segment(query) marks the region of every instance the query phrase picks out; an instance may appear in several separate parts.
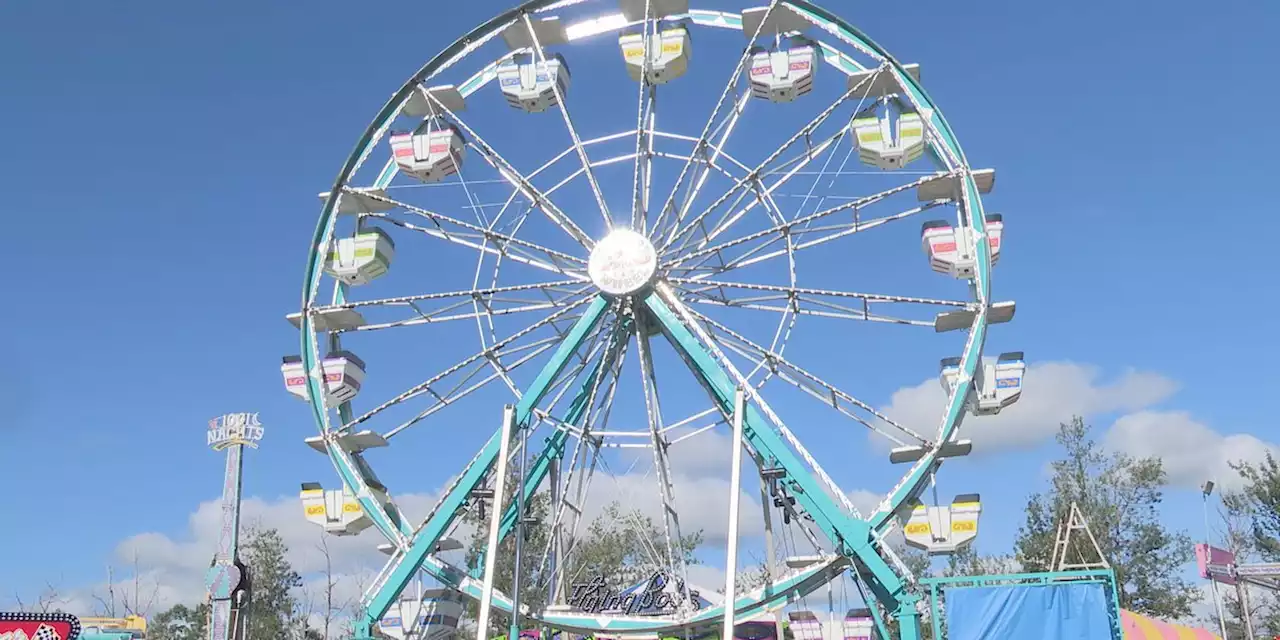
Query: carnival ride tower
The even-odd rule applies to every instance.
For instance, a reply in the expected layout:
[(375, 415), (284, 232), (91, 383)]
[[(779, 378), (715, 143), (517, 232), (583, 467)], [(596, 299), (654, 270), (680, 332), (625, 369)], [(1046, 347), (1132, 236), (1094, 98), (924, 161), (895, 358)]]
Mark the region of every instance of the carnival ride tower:
[(243, 464), (243, 453), (245, 446), (256, 447), (256, 442), (262, 439), (263, 429), (256, 413), (225, 414), (210, 421), (207, 442), (216, 451), (227, 451), (222, 500), (222, 517), (218, 549), (206, 577), (206, 584), (210, 601), (209, 640), (244, 640), (248, 625), (248, 608), (251, 598), (251, 583), (249, 570), (238, 558), (239, 528)]

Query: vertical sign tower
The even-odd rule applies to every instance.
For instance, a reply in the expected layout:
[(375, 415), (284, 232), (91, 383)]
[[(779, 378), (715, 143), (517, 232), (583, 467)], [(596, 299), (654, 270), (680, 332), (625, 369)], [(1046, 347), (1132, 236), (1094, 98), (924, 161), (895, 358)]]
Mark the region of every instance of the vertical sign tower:
[(256, 413), (236, 413), (221, 416), (210, 421), (206, 443), (216, 451), (227, 451), (223, 488), (221, 528), (218, 548), (206, 578), (206, 584), (210, 601), (209, 640), (245, 640), (248, 620), (246, 613), (251, 595), (250, 573), (238, 558), (239, 527), (244, 446), (256, 447), (264, 432)]

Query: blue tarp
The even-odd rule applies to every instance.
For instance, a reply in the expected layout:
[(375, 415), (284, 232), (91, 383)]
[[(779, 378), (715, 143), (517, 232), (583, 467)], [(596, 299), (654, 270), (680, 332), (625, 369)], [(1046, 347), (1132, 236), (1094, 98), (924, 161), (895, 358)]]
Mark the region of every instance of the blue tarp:
[(1043, 585), (951, 588), (945, 591), (947, 638), (952, 640), (1111, 640), (1112, 634), (1104, 585), (1097, 583), (1072, 583)]

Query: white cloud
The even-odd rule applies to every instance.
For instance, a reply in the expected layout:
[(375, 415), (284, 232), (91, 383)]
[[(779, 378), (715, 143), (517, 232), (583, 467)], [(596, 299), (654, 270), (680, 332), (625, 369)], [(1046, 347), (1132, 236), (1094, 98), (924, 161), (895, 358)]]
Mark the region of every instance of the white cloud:
[(705, 564), (688, 566), (688, 582), (704, 591), (706, 595), (719, 594), (724, 591), (726, 579), (726, 572), (724, 568)]
[[(1098, 368), (1070, 362), (1031, 363), (1026, 374), (1023, 393), (1019, 401), (996, 416), (967, 416), (961, 430), (961, 437), (973, 440), (975, 455), (1000, 450), (1034, 445), (1052, 436), (1061, 422), (1069, 421), (1073, 415), (1088, 416), (1112, 412), (1131, 412), (1147, 408), (1170, 397), (1178, 388), (1172, 380), (1155, 373), (1129, 371), (1111, 381), (1102, 380)], [(891, 396), (890, 404), (882, 410), (897, 422), (926, 434), (935, 432), (947, 399), (937, 379), (929, 379), (915, 386), (900, 389)], [(885, 439), (871, 433), (874, 442), (885, 443)]]
[(883, 494), (861, 489), (857, 489), (846, 493), (854, 507), (864, 516), (866, 516), (873, 512), (884, 498)]
[(1212, 480), (1220, 487), (1226, 489), (1239, 488), (1242, 483), (1239, 474), (1230, 467), (1230, 463), (1241, 461), (1255, 463), (1263, 459), (1268, 452), (1277, 453), (1277, 446), (1245, 433), (1223, 435), (1198, 422), (1184, 411), (1140, 411), (1122, 417), (1115, 422), (1104, 438), (1104, 443), (1108, 448), (1137, 457), (1160, 457), (1172, 484), (1189, 488), (1199, 487), (1205, 480)]
[[(112, 563), (118, 568), (112, 589), (117, 596), (118, 608), (123, 608), (123, 598), (140, 600), (152, 615), (178, 603), (192, 605), (204, 599), (204, 574), (216, 549), (220, 528), (221, 500), (210, 500), (200, 504), (188, 518), (187, 532), (176, 538), (152, 531), (130, 536), (117, 545)], [(305, 579), (304, 595), (316, 598), (323, 592), (315, 587), (322, 582), (326, 561), (321, 546), (322, 540), (328, 547), (336, 594), (340, 601), (348, 601), (361, 590), (370, 573), (382, 565), (386, 558), (375, 548), (383, 539), (372, 529), (353, 537), (322, 536), (322, 529), (304, 520), (297, 497), (287, 497), (271, 500), (253, 497), (242, 502), (242, 526), (276, 529), (289, 548), (288, 560)], [(99, 584), (82, 586), (64, 596), (64, 609), (82, 615), (103, 611), (105, 607), (98, 599), (108, 600), (108, 585), (106, 580)], [(395, 499), (410, 521), (422, 517), (436, 500), (435, 495), (405, 494)]]
[[(728, 477), (688, 476), (673, 468), (674, 499), (682, 531), (686, 535), (701, 529), (705, 545), (723, 546), (727, 538), (729, 515), (728, 509), (730, 482)], [(661, 527), (663, 511), (659, 480), (650, 465), (630, 473), (615, 476), (599, 471), (592, 478), (585, 511), (585, 524), (595, 518), (609, 502), (618, 501), (624, 508), (637, 509)], [(754, 536), (763, 533), (762, 509), (756, 492), (740, 489), (738, 526), (740, 536)], [(744, 484), (751, 482), (755, 475), (747, 473), (749, 461), (744, 461)]]

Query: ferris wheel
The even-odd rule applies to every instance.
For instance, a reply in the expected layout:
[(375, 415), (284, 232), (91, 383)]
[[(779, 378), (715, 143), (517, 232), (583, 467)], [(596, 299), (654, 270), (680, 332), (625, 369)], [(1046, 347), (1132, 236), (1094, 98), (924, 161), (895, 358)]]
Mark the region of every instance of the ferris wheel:
[[(287, 390), (309, 403), (320, 433), (307, 442), (332, 460), (343, 487), (303, 486), (308, 518), (341, 536), (375, 528), (391, 558), (366, 593), (357, 634), (367, 635), (423, 572), (445, 588), (554, 629), (616, 637), (661, 637), (719, 625), (728, 606), (738, 620), (769, 614), (845, 575), (899, 622), (903, 639), (919, 637), (914, 577), (885, 539), (900, 526), (908, 543), (940, 554), (972, 540), (981, 503), (972, 495), (945, 506), (922, 502), (943, 460), (970, 451), (958, 432), (965, 414), (995, 414), (1019, 398), (1025, 364), (1019, 351), (982, 358), (990, 325), (1012, 320), (1014, 304), (991, 299), (992, 267), (1000, 256), (1003, 219), (982, 209), (995, 172), (970, 167), (952, 130), (921, 84), (919, 65), (901, 63), (840, 17), (805, 1), (789, 0), (733, 11), (691, 8), (687, 0), (532, 0), (475, 28), (424, 64), (375, 115), (326, 193), (310, 249), (300, 311), (288, 317), (301, 331), (301, 351), (281, 365)], [(575, 549), (602, 494), (630, 505), (648, 505), (661, 534), (645, 560), (668, 594), (665, 606), (640, 612), (617, 598), (587, 606), (571, 593)], [(730, 514), (726, 546), (736, 550), (740, 532), (763, 532), (770, 570), (765, 585), (712, 599), (694, 597), (682, 539), (714, 512)], [(495, 517), (494, 540), (516, 539), (517, 554), (541, 559), (545, 606), (520, 601), (521, 588), (487, 581), (482, 567), (460, 566), (441, 557), (461, 519), (487, 508)], [(928, 424), (906, 423), (880, 409), (892, 391), (915, 382), (936, 373), (948, 399)], [(397, 505), (392, 487), (422, 487), (424, 477), (449, 482), (425, 518), (410, 520)], [(549, 495), (547, 543), (522, 548), (526, 501)], [(882, 481), (880, 502), (860, 511), (848, 491)], [(748, 482), (729, 472), (731, 450), (747, 458)], [(507, 475), (514, 477), (514, 501), (502, 502)]]

